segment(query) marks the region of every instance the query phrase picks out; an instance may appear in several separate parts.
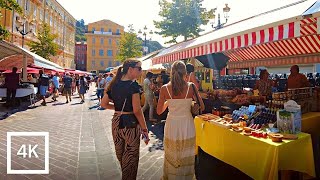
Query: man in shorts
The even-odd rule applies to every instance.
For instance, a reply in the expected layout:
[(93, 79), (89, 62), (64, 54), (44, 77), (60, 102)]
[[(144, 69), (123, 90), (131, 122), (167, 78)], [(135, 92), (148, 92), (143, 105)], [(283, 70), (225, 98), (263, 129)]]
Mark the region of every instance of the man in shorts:
[(40, 70), (39, 72), (40, 78), (39, 76), (39, 81), (40, 95), (43, 101), (41, 104), (42, 106), (46, 106), (46, 100), (45, 98), (48, 90), (49, 84), (49, 77), (45, 74), (44, 74), (43, 70)]
[(71, 78), (69, 73), (67, 72), (64, 78), (63, 77), (64, 89), (64, 93), (66, 97), (66, 103), (69, 103), (69, 101), (71, 102), (72, 85), (72, 83), (73, 79)]

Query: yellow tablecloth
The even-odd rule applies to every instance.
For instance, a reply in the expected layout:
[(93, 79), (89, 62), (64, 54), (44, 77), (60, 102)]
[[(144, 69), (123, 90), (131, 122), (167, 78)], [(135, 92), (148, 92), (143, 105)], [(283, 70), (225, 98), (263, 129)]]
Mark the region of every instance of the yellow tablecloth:
[(315, 176), (315, 171), (311, 138), (310, 134), (300, 133), (298, 140), (289, 141), (285, 139), (283, 143), (275, 143), (268, 139), (249, 137), (213, 124), (196, 117), (195, 119), (196, 135), (196, 145), (201, 147), (202, 150), (220, 160), (237, 168), (249, 176), (256, 180), (273, 180), (278, 179), (278, 170), (293, 170), (306, 173), (312, 176)]
[(307, 133), (316, 135), (320, 135), (320, 112), (308, 112), (310, 113), (303, 114), (302, 117), (302, 132), (306, 132)]

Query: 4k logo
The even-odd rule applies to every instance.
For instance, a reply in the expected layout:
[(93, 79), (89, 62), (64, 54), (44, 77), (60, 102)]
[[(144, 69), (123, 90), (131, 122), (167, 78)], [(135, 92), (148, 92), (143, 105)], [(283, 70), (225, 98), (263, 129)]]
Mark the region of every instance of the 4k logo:
[[(49, 133), (47, 132), (7, 132), (7, 174), (49, 174)], [(19, 150), (13, 154), (11, 155), (12, 150), (11, 145), (11, 140), (13, 136), (18, 137), (22, 137), (20, 136), (29, 137), (37, 137), (41, 136), (45, 138), (44, 147), (45, 150), (44, 155), (45, 161), (44, 165), (44, 169), (40, 170), (39, 169), (33, 170), (35, 169), (29, 170), (16, 170), (12, 169), (11, 164), (12, 157), (10, 156), (15, 155), (20, 156), (24, 159), (25, 158), (39, 158), (37, 151), (39, 145), (37, 144), (23, 144), (19, 145)]]

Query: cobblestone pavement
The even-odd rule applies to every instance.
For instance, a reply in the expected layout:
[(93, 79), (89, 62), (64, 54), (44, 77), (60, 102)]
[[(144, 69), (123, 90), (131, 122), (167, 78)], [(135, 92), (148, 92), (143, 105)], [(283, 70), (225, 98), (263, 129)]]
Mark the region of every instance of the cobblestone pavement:
[[(8, 117), (0, 122), (0, 179), (12, 179), (16, 180), (25, 179), (55, 179), (53, 180), (73, 179), (88, 180), (121, 179), (120, 173), (119, 164), (115, 156), (113, 143), (111, 133), (111, 120), (113, 112), (109, 110), (98, 110), (94, 87), (86, 95), (86, 103), (80, 104), (80, 99), (74, 96), (71, 103), (65, 104), (65, 97), (59, 97), (57, 102), (51, 102), (51, 98), (47, 98), (48, 106), (41, 106), (39, 101), (36, 108), (18, 112)], [(7, 132), (49, 132), (49, 174), (41, 175), (27, 174), (15, 175), (7, 175)], [(44, 169), (45, 165), (45, 156), (44, 137), (38, 136), (23, 136), (25, 137), (12, 136), (11, 141), (11, 169), (16, 170), (35, 170)], [(150, 132), (151, 140), (147, 147), (141, 140), (140, 161), (138, 175), (138, 179), (160, 179), (162, 174), (163, 154), (163, 148), (162, 144), (163, 134), (163, 124), (158, 124), (154, 126), (148, 124)], [(22, 144), (26, 144), (26, 157), (17, 156), (17, 152), (23, 153), (20, 148)], [(39, 145), (34, 149), (38, 156), (36, 159), (34, 153), (29, 153), (28, 145), (30, 144), (32, 148), (37, 144)], [(32, 155), (31, 159), (27, 155)]]

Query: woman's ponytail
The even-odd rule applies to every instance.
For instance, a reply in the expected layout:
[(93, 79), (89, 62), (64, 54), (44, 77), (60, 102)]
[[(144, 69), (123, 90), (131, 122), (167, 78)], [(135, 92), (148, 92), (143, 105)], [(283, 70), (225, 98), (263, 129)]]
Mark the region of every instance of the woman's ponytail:
[(115, 83), (116, 83), (121, 80), (121, 79), (123, 75), (122, 71), (123, 67), (121, 65), (118, 69), (116, 74), (115, 77), (114, 76), (111, 82), (110, 82), (107, 88), (107, 91), (110, 91)]

